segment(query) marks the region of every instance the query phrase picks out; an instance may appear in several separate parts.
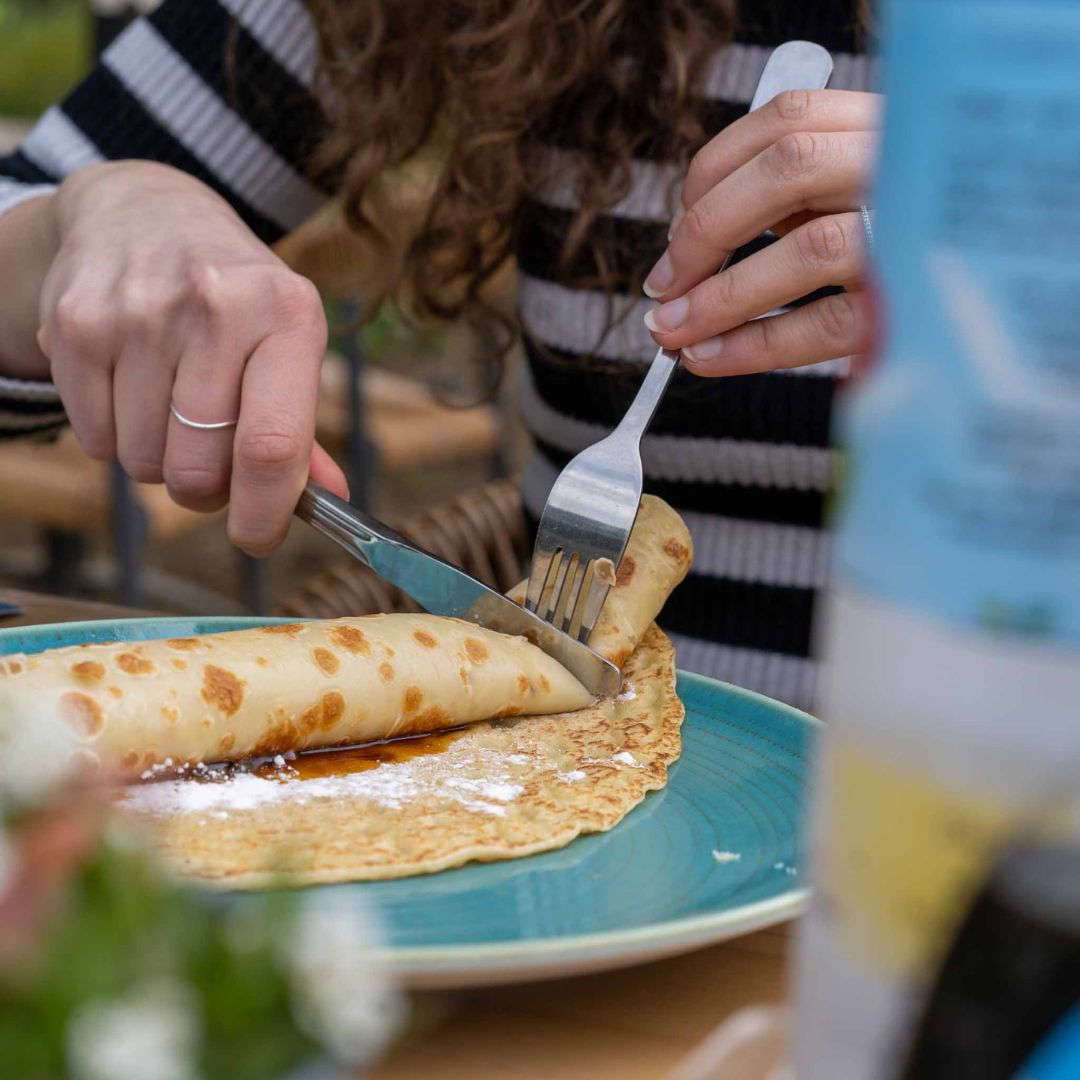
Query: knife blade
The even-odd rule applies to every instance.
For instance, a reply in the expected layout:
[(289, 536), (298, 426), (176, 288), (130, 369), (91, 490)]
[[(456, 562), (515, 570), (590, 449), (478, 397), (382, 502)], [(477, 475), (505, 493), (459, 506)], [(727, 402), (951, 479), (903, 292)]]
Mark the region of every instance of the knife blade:
[(405, 591), (429, 613), (460, 618), (502, 633), (524, 637), (564, 666), (592, 693), (606, 696), (618, 693), (622, 685), (619, 669), (594, 651), (455, 566), (416, 547), (392, 529), (319, 486), (309, 483), (302, 493), (295, 514), (373, 570), (376, 574)]

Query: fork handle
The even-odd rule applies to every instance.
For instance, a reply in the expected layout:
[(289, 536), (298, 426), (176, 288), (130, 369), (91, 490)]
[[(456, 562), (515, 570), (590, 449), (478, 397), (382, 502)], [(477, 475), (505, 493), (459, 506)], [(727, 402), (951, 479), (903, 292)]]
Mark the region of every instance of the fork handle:
[(661, 348), (657, 353), (634, 400), (613, 433), (638, 443), (652, 419), (660, 401), (679, 363), (679, 355)]

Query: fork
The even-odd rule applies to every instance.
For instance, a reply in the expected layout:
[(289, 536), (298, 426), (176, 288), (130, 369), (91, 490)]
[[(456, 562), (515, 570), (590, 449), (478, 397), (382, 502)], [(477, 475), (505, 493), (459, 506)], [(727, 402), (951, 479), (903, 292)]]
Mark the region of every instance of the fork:
[[(561, 472), (549, 494), (538, 528), (527, 587), (526, 607), (570, 636), (587, 643), (612, 586), (638, 512), (643, 485), (640, 441), (679, 362), (679, 355), (659, 349), (639, 391), (623, 419), (610, 435), (579, 453)], [(784, 90), (824, 88), (834, 68), (830, 54), (818, 44), (793, 40), (775, 48), (768, 58), (749, 109), (754, 112)], [(723, 261), (721, 272), (731, 264), (734, 252)]]
[(587, 642), (612, 585), (637, 515), (643, 484), (640, 441), (679, 363), (679, 355), (660, 348), (652, 361), (641, 387), (623, 418), (611, 434), (577, 454), (560, 474), (552, 488), (539, 523), (526, 596), (526, 607), (573, 637)]

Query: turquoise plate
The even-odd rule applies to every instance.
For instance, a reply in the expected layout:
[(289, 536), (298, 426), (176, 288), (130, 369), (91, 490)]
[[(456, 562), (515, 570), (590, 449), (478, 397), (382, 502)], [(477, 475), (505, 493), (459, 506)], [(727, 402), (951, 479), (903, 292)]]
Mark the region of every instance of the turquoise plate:
[[(663, 791), (651, 794), (611, 832), (579, 838), (560, 850), (506, 862), (479, 864), (410, 879), (326, 887), (356, 892), (377, 908), (390, 941), (386, 958), (407, 984), (417, 987), (460, 987), (554, 977), (620, 967), (686, 951), (781, 922), (802, 912), (808, 896), (801, 884), (802, 816), (808, 780), (808, 759), (817, 723), (808, 716), (756, 694), (692, 674), (679, 673), (678, 692), (686, 708), (682, 756)], [(95, 641), (150, 639), (230, 630), (282, 620), (222, 618), (159, 618), (0, 629), (0, 654)]]

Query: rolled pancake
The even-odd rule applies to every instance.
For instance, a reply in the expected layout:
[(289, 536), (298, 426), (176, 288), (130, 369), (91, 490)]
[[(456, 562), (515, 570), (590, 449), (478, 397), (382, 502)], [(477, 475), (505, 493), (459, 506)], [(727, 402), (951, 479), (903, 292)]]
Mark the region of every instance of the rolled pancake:
[[(286, 624), (222, 634), (128, 644), (93, 644), (0, 659), (0, 701), (15, 715), (36, 723), (59, 719), (76, 731), (81, 756), (108, 772), (126, 777), (159, 767), (221, 761), (383, 739), (463, 725), (497, 717), (562, 713), (582, 708), (593, 699), (563, 667), (524, 639), (504, 636), (462, 621), (421, 614), (388, 614), (320, 622)], [(618, 575), (589, 643), (621, 667), (686, 571), (692, 558), (689, 534), (679, 516), (661, 500), (645, 496)]]
[(17, 715), (57, 717), (75, 730), (82, 754), (111, 774), (136, 775), (155, 766), (230, 760), (311, 748), (372, 741), (465, 724), (493, 717), (578, 709), (593, 698), (563, 667), (524, 639), (508, 637), (458, 620), (413, 614), (388, 614), (321, 622), (284, 624), (229, 633), (129, 644), (95, 644), (7, 658), (0, 666), (6, 675), (0, 694)]
[[(653, 626), (625, 664), (623, 693), (571, 713), (495, 720), (420, 740), (419, 753), (409, 754), (410, 743), (391, 744), (384, 762), (356, 760), (349, 750), (266, 764), (251, 772), (238, 765), (201, 771), (198, 776), (132, 785), (121, 798), (120, 809), (148, 826), (166, 866), (180, 875), (220, 888), (254, 888), (283, 883), (302, 885), (395, 878), (438, 871), (470, 862), (509, 859), (561, 847), (582, 834), (610, 830), (651, 791), (665, 786), (669, 766), (679, 757), (683, 708), (675, 693), (674, 652), (668, 639)], [(344, 764), (336, 770), (332, 761), (340, 755)], [(305, 769), (310, 762), (327, 768)]]

